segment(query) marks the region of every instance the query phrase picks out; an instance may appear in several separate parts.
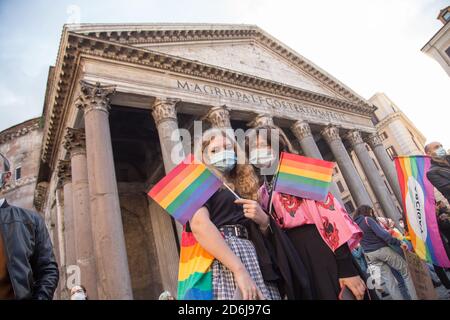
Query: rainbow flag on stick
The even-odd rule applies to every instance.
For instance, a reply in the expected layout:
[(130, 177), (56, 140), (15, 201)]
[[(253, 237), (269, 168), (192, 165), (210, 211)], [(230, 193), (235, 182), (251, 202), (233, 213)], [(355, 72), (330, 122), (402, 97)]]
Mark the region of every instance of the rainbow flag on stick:
[(434, 188), (427, 178), (426, 174), (430, 167), (430, 158), (426, 156), (404, 156), (395, 158), (395, 164), (399, 183), (402, 195), (402, 201), (408, 227), (408, 229), (415, 252), (420, 258), (426, 261), (442, 267), (450, 268), (450, 262), (446, 254), (438, 228), (435, 207)]
[(281, 152), (277, 177), (274, 188), (275, 191), (318, 201), (323, 201), (326, 199), (332, 180), (332, 174), (334, 166), (333, 162), (326, 161), (319, 159), (315, 159), (289, 153)]
[(202, 163), (196, 162), (193, 155), (191, 154), (172, 170), (149, 191), (148, 195), (170, 214), (172, 217), (184, 225), (194, 214), (219, 188), (223, 182), (216, 176)]

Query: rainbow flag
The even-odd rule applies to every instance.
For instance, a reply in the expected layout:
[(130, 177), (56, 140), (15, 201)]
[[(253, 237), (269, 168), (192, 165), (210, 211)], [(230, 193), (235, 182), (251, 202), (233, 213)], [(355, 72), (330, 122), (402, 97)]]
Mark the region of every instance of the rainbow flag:
[(318, 201), (325, 201), (332, 181), (332, 174), (334, 166), (334, 163), (319, 159), (315, 159), (289, 153), (282, 152), (280, 158), (277, 177), (274, 188), (275, 191)]
[(427, 178), (426, 174), (430, 167), (430, 158), (426, 156), (403, 156), (395, 158), (395, 164), (402, 195), (402, 202), (406, 218), (409, 233), (415, 252), (421, 259), (442, 267), (450, 268), (450, 262), (446, 254), (438, 228), (435, 207), (434, 188)]
[(191, 153), (178, 165), (172, 170), (149, 191), (148, 195), (170, 214), (172, 217), (184, 225), (205, 202), (218, 190), (222, 183), (220, 179), (213, 174), (203, 163), (196, 161)]
[(177, 300), (213, 300), (212, 285), (212, 275), (211, 266), (215, 258), (200, 246), (191, 232), (183, 231), (181, 244), (179, 270), (178, 277), (178, 289)]

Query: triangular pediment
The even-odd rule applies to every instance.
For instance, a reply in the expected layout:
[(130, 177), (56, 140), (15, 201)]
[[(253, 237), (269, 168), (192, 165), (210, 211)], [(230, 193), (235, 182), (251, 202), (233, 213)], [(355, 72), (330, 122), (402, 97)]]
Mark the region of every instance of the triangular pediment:
[(244, 40), (242, 41), (227, 41), (219, 42), (211, 41), (207, 43), (203, 42), (196, 43), (162, 44), (148, 44), (140, 46), (151, 50), (185, 58), (247, 74), (289, 85), (301, 89), (334, 97), (341, 97), (335, 93), (317, 80), (313, 78), (269, 49), (252, 40)]
[(70, 28), (72, 32), (123, 44), (159, 52), (254, 76), (334, 98), (348, 101), (354, 103), (366, 103), (365, 99), (360, 96), (323, 70), (296, 52), (269, 35), (255, 25), (215, 24), (151, 24), (84, 24)]

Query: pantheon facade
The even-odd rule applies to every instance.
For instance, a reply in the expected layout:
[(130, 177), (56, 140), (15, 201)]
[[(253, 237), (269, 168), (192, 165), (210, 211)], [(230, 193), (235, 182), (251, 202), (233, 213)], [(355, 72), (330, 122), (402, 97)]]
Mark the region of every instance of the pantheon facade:
[[(64, 26), (56, 62), (50, 69), (45, 97), (43, 139), (34, 205), (51, 223), (51, 234), (61, 270), (61, 281), (56, 298), (67, 299), (69, 287), (77, 281), (85, 286), (91, 299), (156, 299), (164, 289), (176, 295), (180, 227), (145, 193), (175, 165), (170, 156), (171, 150), (182, 142), (180, 128), (193, 130), (194, 121), (201, 120), (212, 127), (228, 127), (246, 129), (262, 124), (273, 124), (281, 127), (299, 153), (311, 157), (335, 161), (355, 206), (363, 204), (373, 205), (373, 200), (362, 181), (367, 180), (380, 208), (379, 213), (397, 220), (402, 215), (396, 203), (400, 196), (394, 167), (376, 132), (373, 122), (374, 106), (328, 73), (256, 26), (250, 25), (196, 24), (83, 24)], [(363, 178), (357, 171), (351, 154), (355, 154), (364, 174)], [(340, 193), (335, 183), (331, 190), (339, 197)]]

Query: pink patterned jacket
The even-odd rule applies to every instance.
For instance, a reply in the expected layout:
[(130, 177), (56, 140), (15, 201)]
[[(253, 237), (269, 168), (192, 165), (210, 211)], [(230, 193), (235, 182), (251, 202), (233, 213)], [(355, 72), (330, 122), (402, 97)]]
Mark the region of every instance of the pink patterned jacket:
[[(304, 199), (290, 195), (279, 193), (274, 191), (272, 202), (275, 212), (270, 213), (281, 228), (287, 229), (309, 224), (315, 224), (321, 236), (325, 242), (333, 252), (343, 244), (348, 243), (350, 250), (354, 249), (360, 241), (362, 237), (362, 231), (351, 218), (339, 202), (330, 192), (325, 202), (320, 202), (308, 199)], [(264, 184), (258, 191), (258, 197), (260, 205), (268, 212), (269, 200), (269, 195)]]

